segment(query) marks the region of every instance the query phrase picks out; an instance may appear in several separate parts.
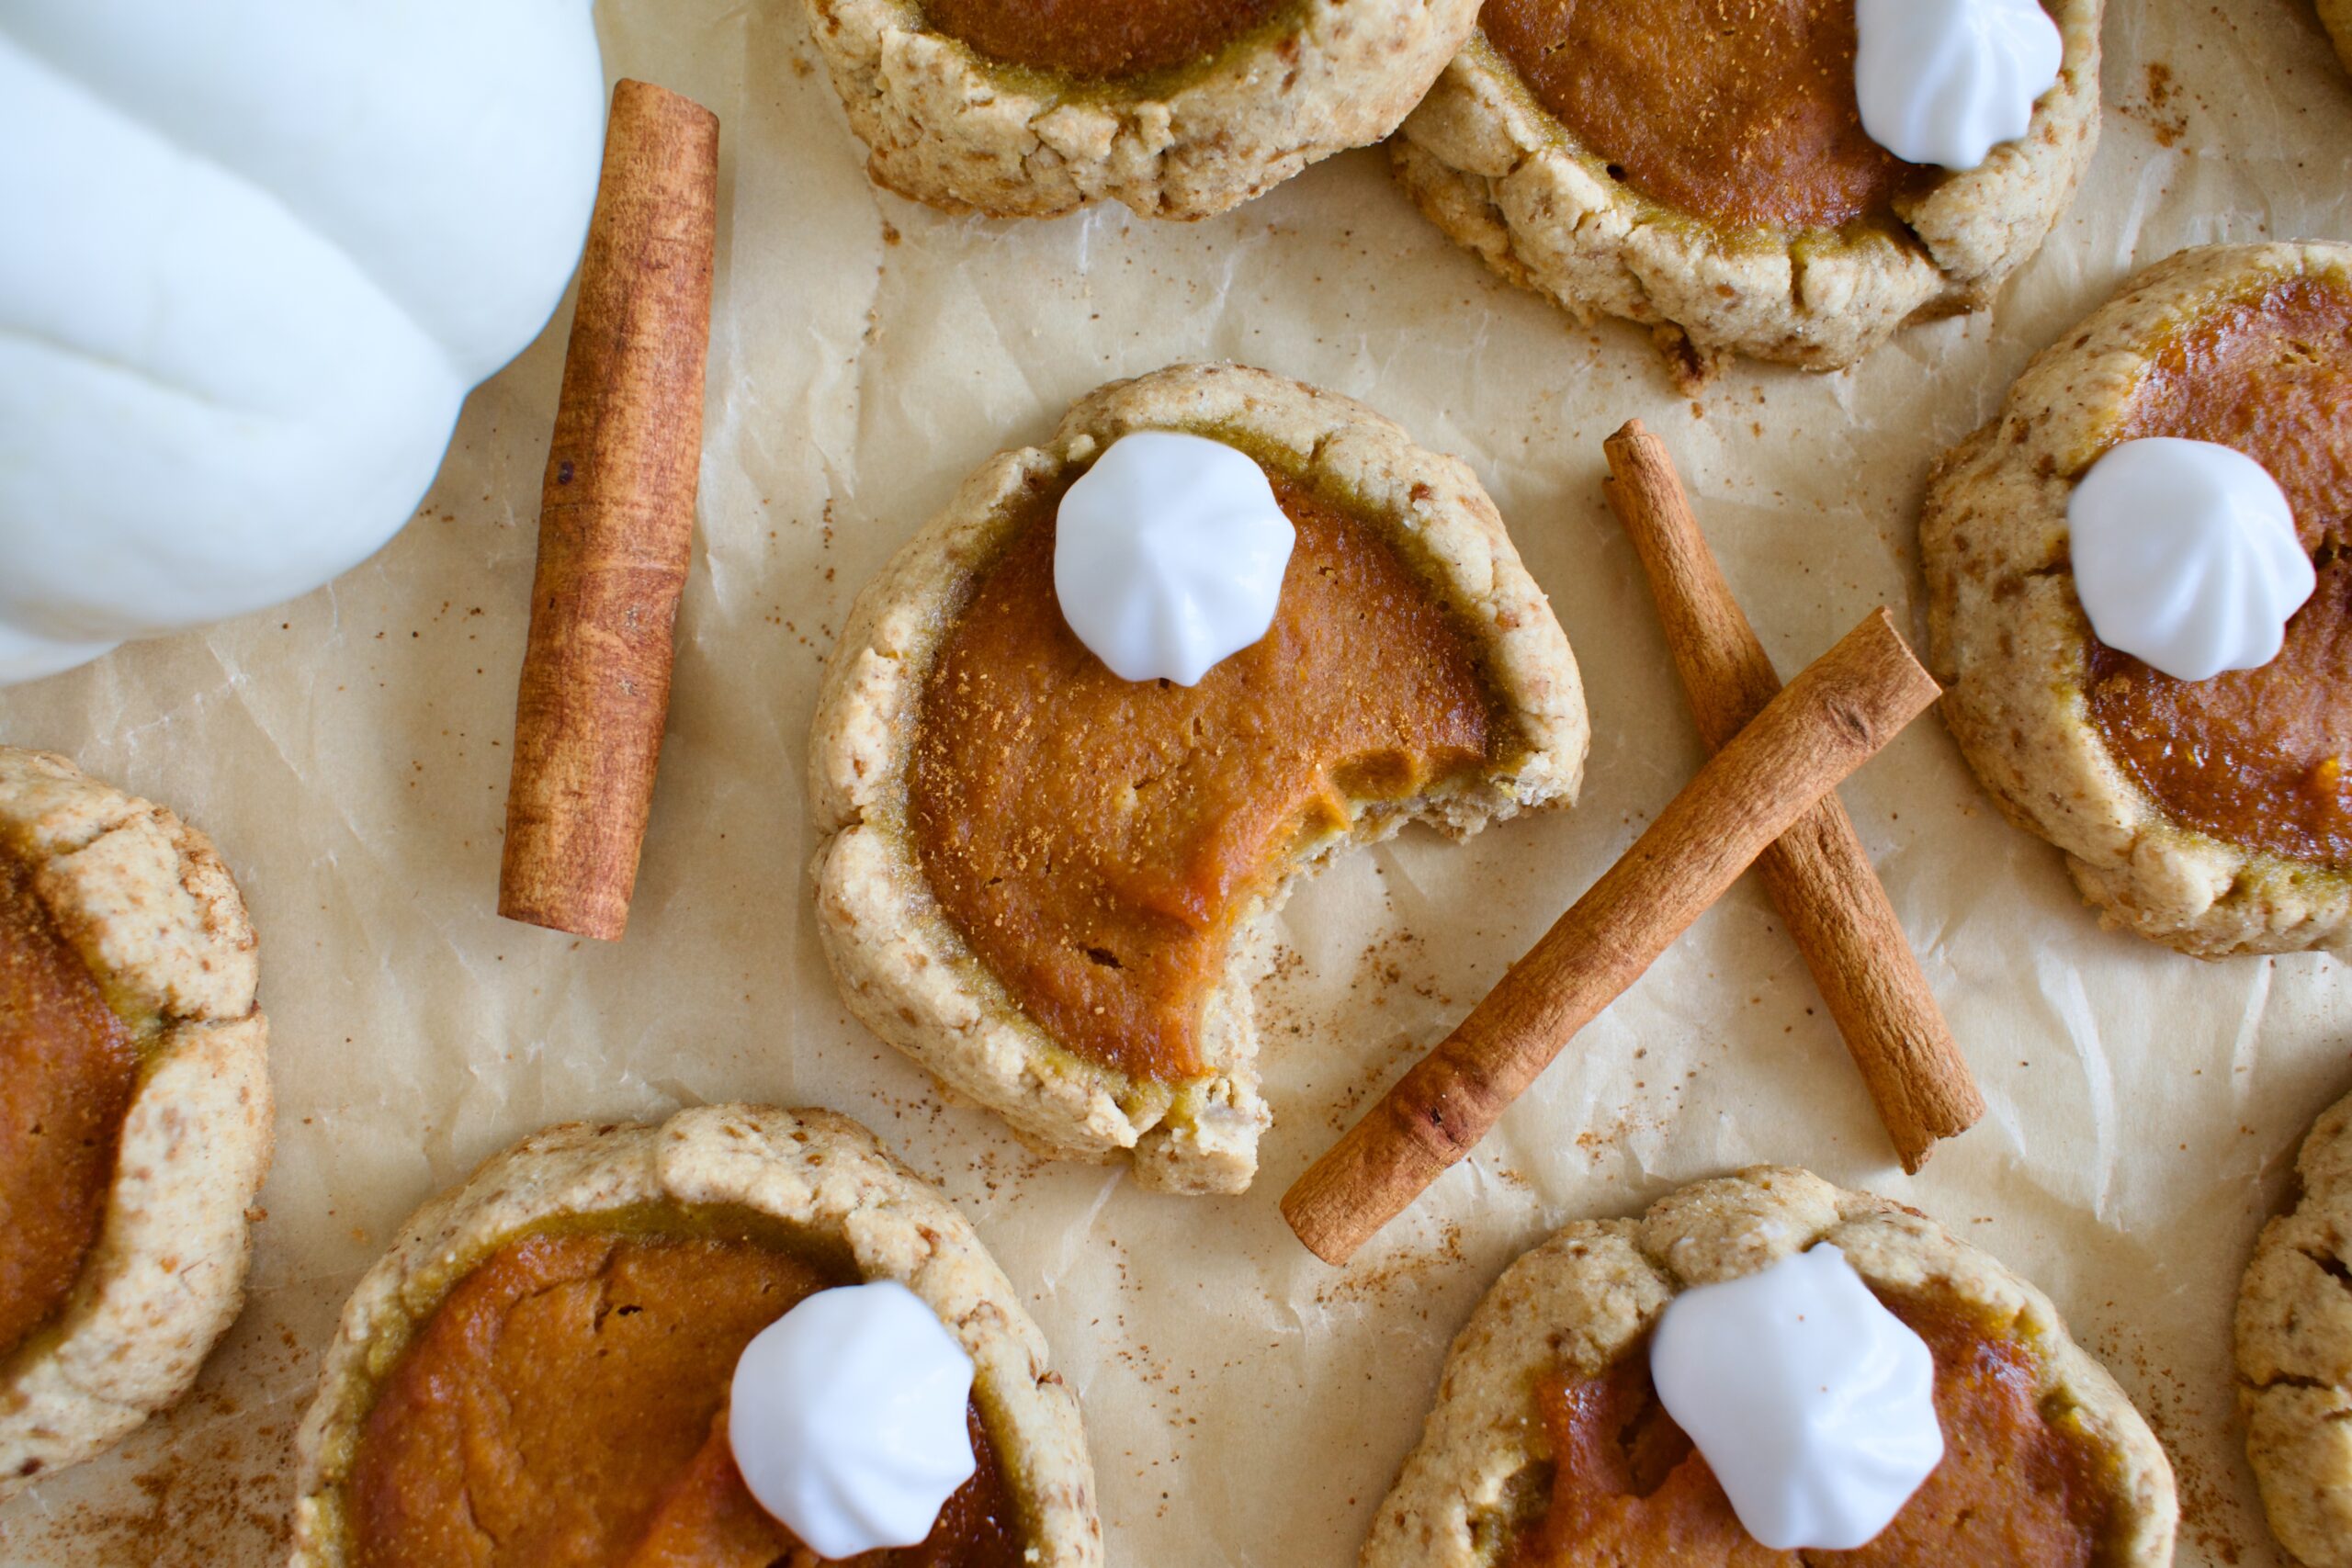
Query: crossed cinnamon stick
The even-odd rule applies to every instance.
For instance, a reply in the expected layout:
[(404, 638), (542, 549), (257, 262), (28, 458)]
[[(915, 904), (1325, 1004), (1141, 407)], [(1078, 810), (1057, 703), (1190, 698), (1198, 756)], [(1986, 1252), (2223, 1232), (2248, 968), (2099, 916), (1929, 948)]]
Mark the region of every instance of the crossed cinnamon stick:
[[(1940, 694), (1881, 609), (1782, 689), (1708, 555), (1660, 447), (1634, 423), (1609, 444), (1612, 464), (1623, 463), (1611, 493), (1642, 552), (1703, 729), (1721, 748), (1637, 840), (1457, 1027), (1293, 1186), (1281, 1207), (1309, 1250), (1340, 1263), (1476, 1145), (1577, 1031), (1626, 988), (1778, 839), (1803, 826), (1798, 846), (1781, 855), (1774, 893), (1804, 914), (1789, 919), (1816, 974), (1910, 965), (1909, 949), (1831, 791)], [(1907, 1165), (1922, 1157), (1935, 1135), (1966, 1127), (1983, 1109), (1914, 964), (1908, 980), (1855, 974), (1823, 986), (1882, 1106)]]
[[(1849, 1046), (1905, 1172), (1917, 1172), (1939, 1139), (1964, 1132), (1986, 1109), (1851, 822), (1833, 791), (1761, 853), (1756, 866)], [(1634, 419), (1603, 445), (1612, 472), (1603, 491), (1641, 558), (1694, 719), (1711, 749), (1726, 745), (1781, 689), (1778, 674), (1706, 546), (1664, 443)]]

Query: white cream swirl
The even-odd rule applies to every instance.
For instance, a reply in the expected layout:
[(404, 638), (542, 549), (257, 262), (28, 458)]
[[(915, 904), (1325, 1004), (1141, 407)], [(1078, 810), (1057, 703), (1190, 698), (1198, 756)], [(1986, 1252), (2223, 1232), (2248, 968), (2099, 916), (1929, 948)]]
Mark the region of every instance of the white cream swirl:
[(1114, 441), (1065, 494), (1058, 510), (1053, 580), (1064, 618), (1082, 643), (1125, 681), (1164, 679), (1191, 687), (1216, 663), (1264, 637), (1275, 614), (1295, 533), (1257, 462), (1221, 442), (1182, 433), (1148, 431), (1130, 434)]
[(2278, 656), (2288, 622), (2316, 589), (2315, 568), (2299, 540), (2290, 502), (2272, 476), (2256, 460), (2227, 446), (2170, 436), (2123, 441), (2105, 453), (2075, 486), (2068, 505), (2071, 560), (2076, 593), (2099, 640), (2178, 679), (2195, 682), (2227, 671), (2258, 668)]
[(920, 1542), (930, 1534), (945, 1502), (977, 1470), (966, 1416), (975, 1369), (968, 1354), (922, 1300), (896, 1280), (821, 1291), (805, 1298), (752, 1339), (738, 1359), (727, 1425), (733, 1458), (754, 1499), (819, 1556), (831, 1561)]
[(1859, 1549), (1882, 1532), (1942, 1460), (1944, 1442), (1934, 1407), (1934, 1360), (1926, 1342), (1879, 1302), (1837, 1247), (1824, 1244), (1747, 1277), (1690, 1290), (1670, 1302), (1651, 1341), (1650, 1370), (1663, 1407), (1690, 1437), (1721, 1483), (1741, 1523), (1760, 1544), (1776, 1551)]
[(2027, 134), (2036, 101), (2057, 82), (2064, 56), (2060, 28), (2034, 0), (1855, 0), (1858, 38), (1855, 80), (1862, 126), (1871, 139), (1907, 162), (1965, 171), (1982, 165), (1995, 146)]

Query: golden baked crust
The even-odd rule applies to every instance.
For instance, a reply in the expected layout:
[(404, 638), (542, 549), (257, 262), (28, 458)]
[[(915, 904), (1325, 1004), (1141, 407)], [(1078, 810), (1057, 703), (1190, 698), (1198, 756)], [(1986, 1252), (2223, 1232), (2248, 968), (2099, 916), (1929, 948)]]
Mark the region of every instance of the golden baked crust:
[(257, 943), (237, 889), (208, 839), (167, 810), (86, 776), (63, 756), (0, 746), (0, 841), (33, 869), (33, 889), (118, 1010), (142, 1023), (142, 1072), (126, 1116), (100, 1233), (60, 1317), (0, 1366), (0, 1497), (105, 1449), (187, 1391), (209, 1351), (241, 1309), (251, 1247), (248, 1211), (266, 1172), (274, 1137), (265, 1020), (256, 1004)]
[(1097, 199), (1115, 199), (1145, 216), (1197, 220), (1260, 194), (1325, 156), (1385, 138), (1408, 114), (1474, 26), (1478, 0), (1296, 0), (1274, 24), (1240, 38), (1202, 67), (1120, 82), (1078, 84), (998, 63), (926, 26), (917, 0), (807, 0), (813, 33), (855, 132), (870, 149), (868, 170), (876, 184), (939, 208), (1012, 217), (1049, 217)]
[(2316, 0), (2316, 7), (2320, 19), (2335, 41), (2336, 51), (2347, 72), (2352, 72), (2352, 0)]
[(1506, 279), (1546, 296), (1581, 321), (1604, 313), (1651, 325), (1678, 382), (1695, 390), (1734, 353), (1822, 370), (1854, 363), (1903, 324), (1984, 308), (2006, 277), (2032, 254), (2068, 204), (2098, 141), (2100, 0), (2052, 0), (2065, 45), (2060, 82), (2037, 104), (2029, 135), (1996, 148), (1984, 166), (1950, 175), (1922, 194), (1895, 201), (1906, 235), (1861, 231), (1725, 231), (1637, 194), (1537, 101), (1506, 58), (1476, 32), (1391, 143), (1397, 178), (1426, 215)]
[(1526, 749), (1512, 768), (1363, 816), (1351, 839), (1375, 840), (1419, 819), (1460, 837), (1521, 809), (1574, 800), (1589, 736), (1580, 682), (1565, 634), (1512, 547), (1497, 510), (1465, 464), (1419, 448), (1399, 427), (1357, 402), (1246, 367), (1178, 367), (1100, 389), (1074, 405), (1045, 446), (1001, 452), (968, 479), (946, 509), (901, 549), (854, 604), (820, 695), (810, 754), (819, 932), (845, 997), (861, 1020), (956, 1090), (999, 1111), (1029, 1143), (1062, 1158), (1105, 1159), (1128, 1152), (1144, 1184), (1177, 1191), (1238, 1191), (1249, 1186), (1267, 1111), (1259, 1094), (1250, 985), (1266, 954), (1256, 936), (1289, 884), (1246, 915), (1225, 974), (1206, 1003), (1200, 1040), (1207, 1072), (1175, 1085), (1145, 1084), (1064, 1051), (1011, 999), (941, 917), (903, 830), (912, 740), (923, 677), (974, 572), (1019, 518), (1018, 500), (1130, 430), (1159, 428), (1235, 431), (1295, 460), (1300, 473), (1338, 487), (1407, 535), (1462, 626)]
[(893, 1158), (861, 1124), (829, 1111), (729, 1105), (684, 1110), (661, 1124), (549, 1126), (482, 1163), (463, 1184), (426, 1202), (353, 1292), (323, 1362), (320, 1390), (298, 1433), (298, 1482), (292, 1568), (337, 1568), (350, 1561), (339, 1491), (379, 1377), (452, 1286), (501, 1242), (546, 1221), (662, 1202), (750, 1209), (847, 1247), (865, 1280), (898, 1280), (931, 1305), (976, 1361), (975, 1391), (1005, 1467), (1007, 1483), (1035, 1531), (1036, 1568), (1097, 1568), (1102, 1558), (1091, 1471), (1075, 1396), (1048, 1367), (1046, 1343), (1013, 1288), (952, 1203)]
[(1530, 1447), (1534, 1378), (1565, 1361), (1582, 1375), (1598, 1375), (1643, 1341), (1672, 1296), (1684, 1289), (1746, 1276), (1823, 1241), (1835, 1243), (1869, 1282), (1900, 1292), (1933, 1283), (2007, 1323), (2038, 1353), (2043, 1397), (2065, 1401), (2115, 1463), (2117, 1564), (2157, 1568), (2171, 1562), (2177, 1507), (2170, 1466), (2144, 1422), (2104, 1369), (2072, 1343), (2055, 1309), (2041, 1292), (1922, 1216), (1872, 1195), (1842, 1190), (1801, 1169), (1760, 1167), (1685, 1187), (1655, 1203), (1641, 1219), (1575, 1223), (1515, 1261), (1479, 1304), (1450, 1351), (1435, 1409), (1376, 1518), (1361, 1557), (1363, 1568), (1492, 1568), (1510, 1543), (1514, 1482), (1539, 1461)]
[(2154, 344), (2191, 323), (2211, 304), (2276, 277), (2328, 276), (2352, 288), (2352, 246), (2314, 242), (2194, 248), (2151, 267), (2026, 368), (1996, 419), (1939, 460), (1932, 475), (1920, 528), (1934, 671), (1949, 688), (1941, 712), (1978, 775), (2009, 818), (2064, 850), (2075, 884), (2109, 921), (2199, 956), (2344, 946), (2352, 937), (2352, 877), (2233, 845), (2172, 820), (2124, 773), (2088, 717), (2083, 670), (2091, 634), (2067, 565), (2066, 504), (2075, 478), (2109, 445)]
[(2301, 1148), (2297, 1164), (2302, 1192), (2294, 1211), (2266, 1224), (2241, 1287), (2235, 1325), (2240, 1404), (2247, 1423), (2247, 1450), (2273, 1532), (2296, 1559), (2312, 1568), (2352, 1566), (2352, 1096), (2322, 1113)]

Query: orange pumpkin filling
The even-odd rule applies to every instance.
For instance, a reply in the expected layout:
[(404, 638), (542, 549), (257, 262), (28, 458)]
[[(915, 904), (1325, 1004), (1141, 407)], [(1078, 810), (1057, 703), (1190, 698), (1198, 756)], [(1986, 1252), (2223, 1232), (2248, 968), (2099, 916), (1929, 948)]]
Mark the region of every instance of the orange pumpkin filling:
[(130, 1031), (108, 1006), (96, 980), (35, 894), (29, 872), (13, 854), (0, 849), (0, 1359), (15, 1352), (63, 1306), (101, 1230), (121, 1130), (136, 1085), (138, 1060)]
[(2168, 817), (2227, 842), (2339, 870), (2352, 869), (2352, 290), (2300, 278), (2220, 306), (2162, 347), (2137, 387), (2116, 440), (2167, 435), (2226, 444), (2262, 463), (2285, 491), (2320, 579), (2313, 595), (2289, 623), (2281, 653), (2268, 665), (2192, 682), (2177, 680), (2094, 639), (2087, 656), (2086, 687), (2091, 720), (2111, 752)]
[(1260, 642), (1214, 666), (1195, 687), (1121, 681), (1079, 641), (1062, 618), (1053, 585), (1056, 497), (1041, 497), (975, 588), (925, 678), (910, 779), (910, 824), (918, 857), (944, 917), (1019, 1004), (1066, 1049), (1142, 1079), (1174, 1081), (1201, 1071), (1201, 1013), (1239, 920), (1302, 852), (1349, 829), (1360, 803), (1400, 801), (1486, 765), (1504, 739), (1470, 649), (1426, 584), (1375, 526), (1277, 471), (1268, 477), (1297, 535), (1272, 627)]
[(1825, 1568), (1833, 1564), (1864, 1568), (2089, 1568), (2098, 1562), (2114, 1506), (2099, 1453), (2068, 1411), (2045, 1409), (2037, 1394), (2035, 1365), (2026, 1346), (1986, 1330), (1966, 1308), (1933, 1300), (1887, 1296), (1886, 1305), (1927, 1341), (1936, 1360), (1936, 1405), (1947, 1457), (1883, 1532), (1857, 1551), (1772, 1551), (1746, 1532), (1706, 1461), (1656, 1399), (1645, 1351), (1635, 1351), (1597, 1378), (1555, 1372), (1541, 1382), (1537, 1400), (1555, 1469), (1545, 1510), (1511, 1545), (1508, 1568)]
[(1940, 172), (1905, 163), (1870, 139), (1861, 125), (1853, 77), (1857, 43), (1854, 0), (1486, 0), (1479, 27), (1544, 107), (1617, 176), (1653, 201), (1723, 227), (1829, 228), (1891, 211), (1896, 196), (1932, 186)]
[[(593, 1233), (529, 1235), (502, 1246), (453, 1286), (384, 1378), (357, 1442), (345, 1487), (353, 1560), (363, 1568), (757, 1568), (803, 1562), (797, 1541), (745, 1489), (727, 1443), (724, 1407), (736, 1360), (752, 1337), (810, 1292), (855, 1280), (844, 1272), (746, 1241)], [(1020, 1524), (977, 1404), (967, 1412), (978, 1466), (920, 1546), (855, 1558), (865, 1568), (1014, 1568), (1024, 1560)]]
[(1201, 62), (1274, 17), (1290, 0), (923, 0), (925, 25), (969, 45), (978, 53), (1002, 62), (1082, 78), (1105, 79), (1126, 77)]

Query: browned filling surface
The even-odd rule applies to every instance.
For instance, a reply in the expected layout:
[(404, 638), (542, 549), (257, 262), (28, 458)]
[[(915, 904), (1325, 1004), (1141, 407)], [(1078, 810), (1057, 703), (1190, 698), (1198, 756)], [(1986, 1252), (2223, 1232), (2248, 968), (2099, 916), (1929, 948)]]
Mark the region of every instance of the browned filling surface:
[[(814, 1561), (745, 1489), (726, 1442), (723, 1410), (736, 1359), (751, 1338), (806, 1295), (854, 1279), (749, 1242), (590, 1234), (527, 1235), (501, 1247), (458, 1281), (395, 1362), (365, 1421), (346, 1485), (354, 1561), (364, 1568), (763, 1568)], [(976, 1406), (968, 1412), (978, 1471), (945, 1506), (930, 1539), (917, 1547), (854, 1559), (869, 1568), (1012, 1568), (1023, 1561), (1022, 1533), (1002, 1473)]]
[(1896, 195), (1933, 185), (1940, 172), (1904, 163), (1871, 140), (1861, 127), (1853, 76), (1857, 43), (1854, 0), (1485, 0), (1480, 28), (1547, 110), (1620, 179), (1654, 202), (1722, 227), (1829, 228), (1891, 211)]
[(2194, 682), (2179, 681), (2094, 640), (2088, 655), (2087, 693), (2091, 719), (2110, 750), (2169, 818), (2231, 843), (2341, 870), (2352, 868), (2352, 567), (2345, 549), (2352, 536), (2352, 291), (2301, 278), (2218, 308), (2164, 346), (2135, 391), (2118, 440), (2168, 435), (2222, 443), (2255, 457), (2280, 482), (2320, 573), (2314, 595), (2290, 622), (2280, 655), (2268, 665)]
[(63, 1305), (102, 1227), (121, 1130), (136, 1086), (138, 1059), (129, 1030), (108, 1006), (95, 978), (35, 896), (28, 870), (11, 853), (0, 849), (0, 1360), (16, 1351)]
[(1702, 1457), (1657, 1401), (1645, 1346), (1598, 1378), (1553, 1373), (1538, 1388), (1541, 1418), (1555, 1463), (1547, 1506), (1510, 1552), (1509, 1568), (1779, 1568), (1834, 1564), (1870, 1568), (2089, 1568), (2099, 1562), (2113, 1510), (2107, 1462), (2069, 1414), (2042, 1409), (2031, 1351), (2012, 1338), (1988, 1332), (1966, 1308), (1940, 1300), (1886, 1296), (1886, 1305), (1927, 1341), (1936, 1360), (1936, 1404), (1947, 1457), (1883, 1533), (1857, 1551), (1771, 1551), (1747, 1533)]
[(1405, 799), (1486, 763), (1500, 729), (1469, 648), (1423, 581), (1374, 526), (1276, 472), (1268, 476), (1297, 534), (1274, 622), (1264, 639), (1213, 667), (1195, 687), (1119, 680), (1067, 627), (1053, 588), (1054, 503), (1042, 500), (977, 586), (925, 679), (910, 783), (910, 823), (922, 869), (946, 919), (1033, 1019), (1067, 1049), (1143, 1079), (1175, 1080), (1199, 1072), (1201, 1014), (1241, 914), (1306, 848), (1350, 826), (1352, 802)]
[(1115, 79), (1203, 62), (1285, 9), (1291, 0), (922, 0), (925, 24), (998, 62), (1087, 79)]

